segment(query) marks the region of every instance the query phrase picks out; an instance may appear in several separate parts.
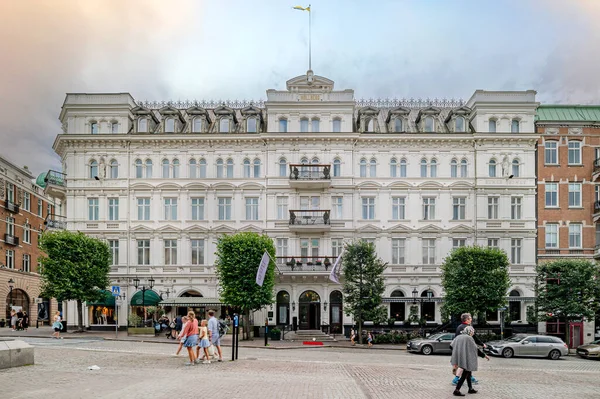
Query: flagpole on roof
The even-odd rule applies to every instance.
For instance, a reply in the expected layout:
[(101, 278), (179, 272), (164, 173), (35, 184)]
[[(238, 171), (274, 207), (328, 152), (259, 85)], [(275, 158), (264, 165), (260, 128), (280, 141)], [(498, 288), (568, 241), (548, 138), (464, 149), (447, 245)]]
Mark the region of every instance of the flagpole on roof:
[(312, 70), (311, 65), (311, 7), (310, 3), (308, 7), (309, 19), (309, 70)]

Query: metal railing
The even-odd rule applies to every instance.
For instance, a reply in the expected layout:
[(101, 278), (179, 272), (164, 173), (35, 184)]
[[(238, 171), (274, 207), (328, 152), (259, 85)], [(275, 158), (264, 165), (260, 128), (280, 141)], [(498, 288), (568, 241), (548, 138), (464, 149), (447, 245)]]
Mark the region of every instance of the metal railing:
[(298, 257), (290, 256), (277, 256), (276, 259), (279, 269), (295, 271), (328, 271), (336, 259), (332, 256), (296, 256)]
[(66, 174), (56, 171), (53, 170), (49, 170), (44, 179), (44, 181), (48, 184), (56, 185), (58, 186), (65, 187)]
[(330, 225), (330, 210), (289, 210), (290, 217), (289, 218), (289, 225), (299, 226), (326, 225)]
[(19, 205), (11, 201), (7, 200), (5, 206), (6, 209), (10, 212), (14, 213), (18, 213), (19, 211)]
[(304, 181), (321, 180), (331, 180), (331, 165), (327, 164), (289, 164), (290, 174), (289, 176), (290, 180)]
[(59, 215), (49, 214), (51, 215), (48, 215), (44, 223), (47, 227), (47, 228), (58, 229), (66, 229), (67, 225), (66, 217)]
[(6, 233), (5, 235), (4, 233), (4, 240), (6, 244), (11, 245), (18, 246), (19, 244), (19, 238), (17, 237)]

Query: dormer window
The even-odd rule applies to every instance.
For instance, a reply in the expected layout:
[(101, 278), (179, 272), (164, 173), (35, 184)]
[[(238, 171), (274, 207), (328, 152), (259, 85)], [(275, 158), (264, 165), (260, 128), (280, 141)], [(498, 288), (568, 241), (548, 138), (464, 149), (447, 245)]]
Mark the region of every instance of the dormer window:
[(195, 133), (201, 133), (203, 129), (203, 119), (200, 117), (196, 117), (193, 122), (192, 132)]
[(319, 132), (320, 125), (320, 121), (317, 119), (313, 119), (311, 122), (311, 128), (312, 132)]
[(513, 119), (511, 122), (511, 132), (514, 133), (519, 133), (520, 129), (520, 124), (518, 119)]
[(288, 120), (284, 118), (283, 118), (279, 120), (279, 132), (287, 132), (288, 130)]
[(96, 122), (91, 122), (90, 126), (90, 130), (91, 134), (98, 134), (98, 123)]
[(138, 121), (138, 132), (143, 133), (147, 133), (148, 129), (148, 122), (146, 118), (140, 118)]
[(496, 132), (497, 125), (497, 121), (494, 119), (490, 119), (489, 122), (489, 132)]
[(424, 132), (433, 132), (434, 130), (434, 118), (431, 116), (427, 116), (424, 120)]
[(394, 132), (403, 132), (403, 123), (402, 119), (398, 118), (397, 117), (394, 121)]
[(165, 121), (165, 133), (174, 133), (175, 131), (175, 122), (174, 118), (167, 118)]
[(257, 119), (253, 117), (251, 117), (247, 119), (247, 132), (250, 133), (256, 133), (257, 131)]
[(372, 132), (376, 129), (374, 127), (375, 123), (373, 118), (371, 118), (367, 120), (366, 127), (366, 132)]
[(224, 117), (220, 119), (219, 124), (219, 132), (222, 133), (228, 133), (230, 130), (230, 121), (228, 118)]
[(455, 131), (458, 132), (464, 132), (465, 130), (465, 121), (463, 117), (457, 117), (455, 120)]
[(303, 132), (308, 132), (309, 128), (309, 120), (305, 118), (302, 118), (300, 121), (300, 131)]
[(341, 120), (339, 119), (334, 119), (332, 128), (333, 132), (341, 132)]

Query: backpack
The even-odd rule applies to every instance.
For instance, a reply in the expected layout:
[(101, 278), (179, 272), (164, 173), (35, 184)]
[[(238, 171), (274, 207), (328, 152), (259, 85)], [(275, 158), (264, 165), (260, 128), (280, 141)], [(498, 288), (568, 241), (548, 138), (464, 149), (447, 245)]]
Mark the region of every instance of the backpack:
[(228, 329), (228, 326), (223, 322), (219, 320), (218, 321), (218, 326), (219, 336), (224, 336), (226, 333)]

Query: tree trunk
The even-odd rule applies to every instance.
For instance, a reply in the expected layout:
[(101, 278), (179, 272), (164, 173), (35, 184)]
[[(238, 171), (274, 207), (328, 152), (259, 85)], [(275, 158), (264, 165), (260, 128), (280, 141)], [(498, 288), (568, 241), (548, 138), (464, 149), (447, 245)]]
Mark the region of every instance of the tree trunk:
[(79, 298), (77, 301), (78, 322), (78, 328), (77, 332), (83, 332), (83, 305), (81, 300)]
[(243, 336), (243, 340), (249, 340), (250, 338), (250, 333), (249, 314), (250, 310), (245, 310), (243, 316), (244, 321)]
[(362, 320), (359, 319), (358, 324), (358, 343), (360, 344), (364, 343), (362, 341)]

